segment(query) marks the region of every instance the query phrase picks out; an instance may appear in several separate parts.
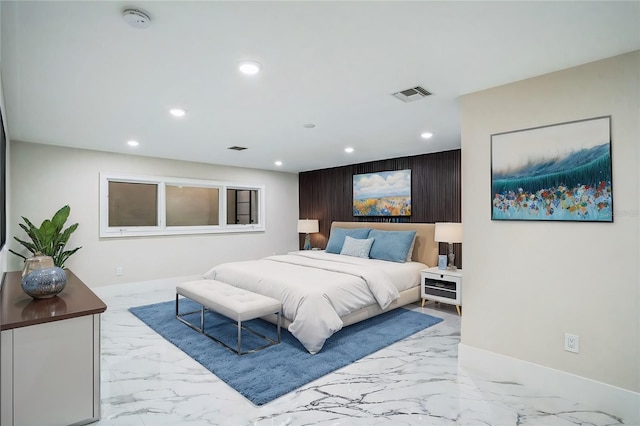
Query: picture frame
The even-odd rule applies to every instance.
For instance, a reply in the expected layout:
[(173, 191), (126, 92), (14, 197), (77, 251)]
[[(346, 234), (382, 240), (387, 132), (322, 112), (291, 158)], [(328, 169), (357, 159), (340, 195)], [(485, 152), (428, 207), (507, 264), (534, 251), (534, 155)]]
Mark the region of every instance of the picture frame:
[(613, 222), (613, 199), (611, 141), (611, 116), (597, 117), (495, 134), (491, 134), (491, 220), (575, 221), (584, 222)]
[(388, 171), (353, 175), (353, 216), (387, 216), (392, 217), (405, 216), (411, 216), (411, 169), (406, 170)]
[(447, 268), (447, 256), (445, 255), (438, 255), (438, 269), (441, 270), (446, 270)]

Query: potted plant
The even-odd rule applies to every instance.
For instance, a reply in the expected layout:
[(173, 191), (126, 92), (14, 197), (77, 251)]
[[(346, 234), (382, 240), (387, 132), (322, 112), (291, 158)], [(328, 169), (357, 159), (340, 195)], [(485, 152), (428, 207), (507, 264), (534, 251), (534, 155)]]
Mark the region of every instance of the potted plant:
[[(82, 247), (77, 247), (71, 250), (65, 250), (65, 247), (71, 235), (78, 228), (78, 222), (63, 230), (64, 225), (66, 222), (70, 213), (70, 207), (67, 205), (57, 211), (51, 219), (45, 219), (39, 227), (34, 226), (30, 220), (23, 216), (21, 217), (25, 223), (18, 224), (27, 234), (31, 240), (30, 242), (15, 237), (13, 238), (35, 255), (44, 255), (52, 257), (55, 267), (63, 268), (67, 259)], [(27, 257), (15, 251), (10, 249), (10, 252), (26, 260)]]

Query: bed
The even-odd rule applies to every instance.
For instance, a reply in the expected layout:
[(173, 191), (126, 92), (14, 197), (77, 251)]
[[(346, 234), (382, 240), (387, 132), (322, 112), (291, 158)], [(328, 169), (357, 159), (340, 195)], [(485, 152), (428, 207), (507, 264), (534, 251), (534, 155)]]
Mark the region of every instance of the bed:
[[(270, 256), (263, 259), (225, 263), (214, 267), (203, 275), (205, 279), (212, 279), (280, 300), (283, 304), (283, 324), (303, 345), (312, 354), (319, 352), (327, 339), (341, 328), (416, 301), (420, 299), (420, 270), (437, 265), (438, 243), (434, 241), (434, 224), (406, 223), (333, 222), (326, 250), (312, 250), (293, 252), (283, 255)], [(355, 247), (361, 249), (371, 243), (370, 253), (374, 259), (358, 257), (364, 253), (345, 255)], [(410, 256), (405, 259), (407, 235), (415, 232)], [(396, 247), (396, 237), (401, 237), (403, 243)], [(265, 319), (275, 322), (275, 317)]]

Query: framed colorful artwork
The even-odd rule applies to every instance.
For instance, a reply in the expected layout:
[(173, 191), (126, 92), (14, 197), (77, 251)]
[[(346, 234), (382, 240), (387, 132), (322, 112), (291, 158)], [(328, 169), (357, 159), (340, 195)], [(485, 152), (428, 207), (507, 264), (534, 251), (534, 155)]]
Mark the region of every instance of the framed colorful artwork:
[(612, 160), (611, 155), (611, 116), (599, 117), (495, 134), (491, 135), (491, 187), (492, 193), (491, 220), (585, 221), (598, 222), (613, 222)]
[(353, 216), (411, 216), (411, 169), (392, 171), (353, 175)]

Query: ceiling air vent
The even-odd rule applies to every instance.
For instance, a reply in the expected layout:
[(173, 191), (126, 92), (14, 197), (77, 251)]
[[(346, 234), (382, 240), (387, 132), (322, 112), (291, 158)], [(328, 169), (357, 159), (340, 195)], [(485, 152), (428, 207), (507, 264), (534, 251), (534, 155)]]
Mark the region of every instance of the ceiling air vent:
[(412, 102), (426, 97), (432, 94), (425, 89), (419, 86), (417, 86), (412, 88), (400, 91), (391, 95), (404, 102)]
[(227, 149), (239, 151), (242, 151), (247, 149), (246, 147), (236, 146), (231, 146), (227, 148)]

